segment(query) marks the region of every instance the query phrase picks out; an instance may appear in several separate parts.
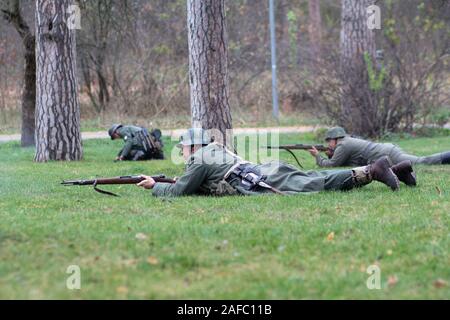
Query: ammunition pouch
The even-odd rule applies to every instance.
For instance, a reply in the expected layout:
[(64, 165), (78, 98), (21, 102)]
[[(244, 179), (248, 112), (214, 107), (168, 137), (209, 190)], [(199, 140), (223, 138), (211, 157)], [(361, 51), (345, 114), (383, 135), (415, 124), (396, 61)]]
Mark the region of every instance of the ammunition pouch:
[(256, 166), (250, 163), (241, 163), (232, 167), (229, 172), (225, 176), (225, 181), (230, 182), (238, 179), (240, 187), (247, 191), (254, 191), (258, 186), (265, 185), (264, 181), (267, 179), (267, 176), (261, 174), (261, 173), (256, 167)]

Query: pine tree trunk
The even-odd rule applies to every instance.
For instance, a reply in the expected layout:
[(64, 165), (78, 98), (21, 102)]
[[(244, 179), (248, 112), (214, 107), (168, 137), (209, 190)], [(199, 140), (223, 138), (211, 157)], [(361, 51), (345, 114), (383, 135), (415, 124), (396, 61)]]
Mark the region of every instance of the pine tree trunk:
[(308, 30), (311, 46), (312, 55), (315, 59), (319, 59), (321, 54), (322, 34), (322, 24), (320, 8), (320, 0), (309, 0), (309, 21)]
[(35, 44), (35, 37), (30, 34), (24, 39), (25, 51), (25, 63), (24, 86), (22, 94), (22, 116), (21, 139), (21, 143), (22, 147), (33, 146), (35, 145), (35, 116), (36, 94), (36, 67)]
[(213, 135), (217, 141), (232, 147), (232, 120), (230, 111), (228, 91), (228, 69), (227, 36), (225, 21), (225, 15), (224, 0), (188, 0), (188, 18), (189, 71), (192, 123), (193, 127), (202, 127), (206, 129), (214, 129), (218, 133)]
[(284, 56), (288, 57), (290, 52), (289, 53), (290, 47), (289, 38), (288, 25), (287, 14), (289, 6), (289, 1), (285, 0), (277, 0), (275, 2), (276, 6), (275, 11), (276, 31), (277, 51), (277, 55)]
[(35, 161), (42, 162), (53, 160), (82, 160), (82, 147), (80, 129), (80, 122), (79, 103), (77, 91), (76, 64), (76, 53), (75, 30), (69, 30), (67, 22), (69, 5), (73, 5), (73, 0), (36, 0), (36, 6), (37, 82), (36, 127), (36, 150)]
[(350, 131), (356, 134), (367, 135), (373, 135), (376, 125), (374, 121), (376, 118), (377, 104), (375, 96), (370, 88), (367, 67), (364, 58), (365, 53), (373, 62), (375, 55), (375, 38), (374, 31), (369, 29), (367, 23), (367, 7), (373, 4), (375, 0), (342, 0), (342, 7), (341, 53), (341, 78), (343, 83), (342, 106), (342, 116), (339, 122)]
[(36, 71), (35, 48), (35, 38), (30, 29), (27, 23), (23, 17), (20, 8), (20, 0), (13, 0), (15, 1), (6, 2), (5, 8), (2, 8), (1, 12), (4, 18), (14, 26), (22, 39), (24, 47), (24, 60), (25, 64), (24, 73), (24, 84), (22, 94), (22, 115), (21, 138), (21, 146), (26, 147), (35, 145), (35, 115), (36, 93)]

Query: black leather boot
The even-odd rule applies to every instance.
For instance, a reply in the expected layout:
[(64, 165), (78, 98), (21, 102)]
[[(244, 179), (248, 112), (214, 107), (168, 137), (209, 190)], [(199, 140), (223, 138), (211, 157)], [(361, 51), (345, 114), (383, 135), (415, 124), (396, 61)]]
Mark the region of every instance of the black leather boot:
[(391, 164), (387, 156), (382, 158), (367, 166), (352, 169), (353, 173), (353, 180), (356, 186), (361, 186), (369, 183), (373, 180), (381, 182), (390, 187), (394, 191), (399, 190), (399, 180), (391, 168)]
[(412, 166), (412, 162), (409, 160), (405, 160), (391, 167), (392, 170), (399, 180), (404, 183), (408, 186), (416, 186), (417, 184), (415, 171), (414, 173)]
[(447, 153), (443, 153), (442, 156), (442, 164), (450, 164), (450, 152), (445, 152)]

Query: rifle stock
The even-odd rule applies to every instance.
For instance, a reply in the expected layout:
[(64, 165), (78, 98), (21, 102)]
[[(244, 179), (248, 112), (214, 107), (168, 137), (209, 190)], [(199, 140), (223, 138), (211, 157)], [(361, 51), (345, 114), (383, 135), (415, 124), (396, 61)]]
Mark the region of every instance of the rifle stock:
[[(67, 186), (74, 186), (76, 185), (81, 186), (92, 185), (94, 188), (94, 190), (100, 193), (113, 196), (117, 196), (119, 195), (97, 188), (98, 185), (113, 185), (126, 184), (124, 185), (133, 184), (137, 184), (146, 179), (141, 176), (123, 176), (121, 177), (105, 178), (101, 178), (86, 180), (68, 180), (61, 182), (62, 185)], [(152, 176), (156, 183), (168, 183), (173, 184), (177, 182), (172, 179), (167, 178), (163, 175)]]

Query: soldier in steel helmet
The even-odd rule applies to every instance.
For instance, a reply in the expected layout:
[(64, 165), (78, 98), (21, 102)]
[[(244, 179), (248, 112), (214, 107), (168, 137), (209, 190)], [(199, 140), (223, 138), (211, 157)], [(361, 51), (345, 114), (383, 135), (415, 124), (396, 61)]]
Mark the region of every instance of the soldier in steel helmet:
[(153, 195), (160, 197), (164, 196), (173, 197), (197, 194), (214, 195), (230, 195), (234, 194), (249, 195), (254, 195), (266, 193), (285, 194), (293, 194), (337, 190), (348, 190), (368, 184), (374, 180), (381, 182), (395, 191), (399, 188), (399, 180), (409, 185), (415, 185), (415, 177), (411, 166), (404, 164), (400, 166), (391, 166), (387, 158), (383, 158), (370, 165), (348, 169), (303, 172), (291, 165), (275, 161), (263, 164), (255, 164), (245, 161), (222, 145), (211, 141), (206, 131), (200, 128), (193, 128), (183, 134), (178, 145), (181, 149), (186, 163), (186, 170), (184, 175), (179, 178), (175, 184), (157, 183), (148, 175), (138, 186), (148, 189), (153, 189)]
[(366, 140), (349, 136), (342, 127), (333, 127), (328, 130), (325, 139), (330, 149), (333, 150), (332, 154), (328, 154), (329, 159), (323, 158), (315, 148), (311, 149), (310, 152), (316, 159), (317, 166), (324, 167), (355, 166), (367, 165), (383, 157), (388, 157), (393, 164), (398, 164), (407, 161), (412, 165), (421, 164), (431, 165), (450, 164), (450, 152), (440, 153), (428, 156), (417, 156), (408, 154), (399, 147), (390, 143), (376, 143)]
[(116, 158), (116, 161), (136, 161), (156, 159), (164, 159), (163, 148), (163, 144), (161, 138), (161, 132), (158, 128), (150, 132), (146, 129), (141, 127), (129, 125), (125, 126), (121, 124), (115, 124), (107, 131), (112, 140), (121, 139), (125, 142), (124, 146), (119, 152)]

